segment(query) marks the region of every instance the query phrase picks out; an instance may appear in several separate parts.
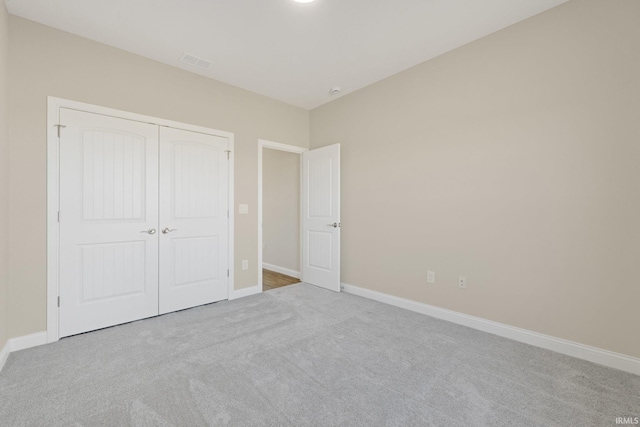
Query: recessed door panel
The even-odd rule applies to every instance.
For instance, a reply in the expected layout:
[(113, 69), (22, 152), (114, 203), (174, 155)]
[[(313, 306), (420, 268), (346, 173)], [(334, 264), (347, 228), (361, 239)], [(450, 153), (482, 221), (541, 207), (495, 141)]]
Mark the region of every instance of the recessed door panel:
[(333, 170), (333, 157), (329, 156), (323, 156), (316, 158), (312, 157), (307, 159), (308, 171), (308, 192), (309, 196), (308, 205), (308, 214), (309, 218), (331, 218), (333, 214), (332, 186)]
[(309, 246), (308, 250), (309, 256), (309, 267), (326, 270), (330, 272), (332, 268), (332, 233), (324, 231), (310, 231), (308, 233), (308, 238)]
[(204, 236), (200, 237), (180, 238), (172, 238), (172, 261), (174, 265), (174, 287), (197, 284), (206, 281), (219, 279), (219, 240), (218, 236)]
[(184, 141), (174, 141), (172, 150), (173, 156), (170, 162), (173, 166), (171, 186), (173, 201), (173, 218), (179, 219), (200, 218), (217, 218), (219, 214), (219, 191), (218, 184), (220, 156), (226, 157), (225, 153), (213, 146)]
[(146, 200), (144, 196), (146, 185), (145, 165), (147, 160), (145, 154), (145, 140), (138, 136), (120, 132), (97, 129), (84, 129), (82, 133), (82, 176), (83, 220), (111, 220), (116, 219), (129, 220), (136, 219), (141, 220), (144, 214)]
[(81, 282), (82, 286), (80, 300), (80, 304), (92, 303), (98, 300), (120, 297), (138, 293), (142, 294), (146, 291), (145, 274), (145, 262), (146, 242), (142, 240), (135, 242), (81, 245)]

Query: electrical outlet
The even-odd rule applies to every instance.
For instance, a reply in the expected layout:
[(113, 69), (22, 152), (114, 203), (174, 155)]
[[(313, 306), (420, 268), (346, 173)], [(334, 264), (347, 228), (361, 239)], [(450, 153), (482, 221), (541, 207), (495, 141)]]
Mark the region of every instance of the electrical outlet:
[(242, 270), (248, 270), (249, 267), (248, 260), (243, 260), (242, 263)]
[(467, 287), (467, 278), (464, 276), (459, 276), (458, 279), (458, 287), (461, 289), (466, 289)]
[(431, 284), (434, 284), (435, 282), (435, 272), (431, 271), (427, 271), (427, 282)]

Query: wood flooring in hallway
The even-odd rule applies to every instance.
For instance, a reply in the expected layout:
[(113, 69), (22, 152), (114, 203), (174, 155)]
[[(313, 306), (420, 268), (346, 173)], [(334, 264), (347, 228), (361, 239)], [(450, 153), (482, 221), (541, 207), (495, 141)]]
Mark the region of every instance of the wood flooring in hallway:
[(297, 283), (300, 283), (300, 280), (296, 278), (272, 271), (263, 268), (263, 290), (265, 291)]

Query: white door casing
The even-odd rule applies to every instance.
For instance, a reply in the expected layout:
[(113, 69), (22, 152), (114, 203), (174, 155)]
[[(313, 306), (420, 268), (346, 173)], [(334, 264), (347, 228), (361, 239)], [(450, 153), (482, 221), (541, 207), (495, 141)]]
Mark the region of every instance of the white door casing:
[(340, 213), (340, 144), (336, 144), (302, 153), (302, 281), (311, 284), (335, 291), (340, 291), (340, 238), (341, 234)]
[(160, 285), (159, 310), (161, 314), (229, 298), (228, 280), (229, 268), (228, 251), (229, 213), (228, 200), (229, 142), (227, 138), (165, 127), (160, 127), (160, 219), (159, 223), (160, 243)]
[(65, 127), (60, 139), (60, 270), (60, 288), (59, 337), (67, 336), (151, 316), (158, 315), (158, 179), (158, 128), (153, 125), (62, 108), (59, 117)]

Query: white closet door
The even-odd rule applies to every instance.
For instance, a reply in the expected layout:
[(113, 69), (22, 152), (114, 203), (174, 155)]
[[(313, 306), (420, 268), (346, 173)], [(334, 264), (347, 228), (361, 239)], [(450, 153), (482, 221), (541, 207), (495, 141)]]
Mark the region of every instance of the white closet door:
[(302, 154), (302, 179), (303, 183), (302, 198), (302, 281), (335, 291), (340, 291), (340, 245), (341, 235), (340, 212), (340, 143), (309, 151)]
[(60, 290), (59, 330), (62, 337), (126, 322), (158, 314), (158, 235), (156, 231), (158, 220), (158, 153), (157, 126), (67, 109), (60, 109), (60, 122), (63, 126), (60, 141)]
[(160, 127), (160, 285), (159, 308), (161, 314), (221, 300), (228, 298), (228, 158), (229, 141), (225, 138), (170, 128)]

